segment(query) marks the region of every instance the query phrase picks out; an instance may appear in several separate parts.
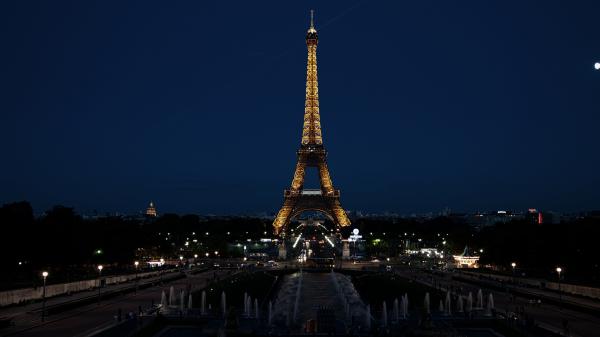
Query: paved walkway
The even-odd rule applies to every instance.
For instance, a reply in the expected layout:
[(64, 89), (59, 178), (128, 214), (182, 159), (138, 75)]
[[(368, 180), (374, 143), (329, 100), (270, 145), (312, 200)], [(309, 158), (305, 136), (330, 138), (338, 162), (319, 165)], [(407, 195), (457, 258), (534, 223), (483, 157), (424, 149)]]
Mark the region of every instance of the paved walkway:
[(336, 319), (344, 319), (344, 306), (338, 294), (333, 281), (331, 273), (312, 273), (308, 272), (303, 274), (302, 286), (300, 295), (301, 299), (299, 303), (298, 318), (298, 322), (303, 324), (309, 319), (317, 319), (317, 309), (324, 306), (335, 310)]
[[(173, 286), (178, 294), (180, 289), (190, 289), (195, 290), (203, 288), (214, 276), (223, 277), (233, 271), (221, 270), (219, 271), (209, 271), (193, 275), (189, 274), (184, 278), (165, 283), (161, 285), (139, 290), (137, 293), (130, 293), (103, 300), (100, 304), (96, 303), (84, 305), (67, 311), (49, 316), (45, 322), (41, 322), (40, 312), (22, 310), (15, 318), (15, 326), (10, 328), (0, 330), (0, 336), (46, 336), (50, 337), (79, 336), (85, 336), (100, 328), (112, 325), (116, 323), (115, 317), (120, 309), (124, 319), (128, 312), (138, 313), (140, 305), (144, 310), (149, 308), (153, 303), (159, 304), (162, 291), (169, 292), (169, 288)], [(36, 304), (33, 308), (38, 310), (41, 304)], [(86, 292), (90, 295), (94, 293)]]
[[(534, 318), (538, 325), (548, 330), (560, 333), (566, 336), (579, 337), (596, 336), (600, 330), (600, 319), (595, 316), (570, 309), (562, 308), (556, 305), (545, 303), (539, 306), (530, 305), (524, 297), (516, 297), (513, 301), (511, 295), (504, 291), (493, 290), (482, 285), (482, 286), (450, 279), (452, 274), (448, 273), (441, 275), (434, 275), (428, 274), (415, 270), (405, 270), (399, 272), (402, 276), (410, 278), (424, 284), (440, 287), (445, 290), (451, 288), (465, 296), (471, 291), (474, 296), (481, 287), (486, 297), (489, 293), (493, 294), (496, 310), (502, 312), (518, 312), (518, 308), (524, 309), (524, 314)], [(569, 328), (569, 333), (565, 334), (562, 324), (564, 318), (568, 320)], [(434, 284), (431, 283), (433, 277)]]
[[(516, 289), (520, 292), (530, 295), (533, 297), (548, 298), (557, 301), (562, 301), (566, 303), (569, 303), (587, 308), (600, 311), (600, 301), (589, 298), (563, 293), (560, 294), (556, 291), (542, 289), (530, 287), (521, 286), (513, 284), (499, 282), (499, 281), (487, 278), (480, 278), (473, 274), (457, 273), (458, 276), (475, 281), (489, 284), (493, 286), (504, 287), (511, 289)], [(486, 274), (482, 274), (482, 276), (487, 276)]]
[[(97, 288), (83, 291), (70, 294), (47, 298), (46, 303), (46, 308), (56, 306), (70, 302), (96, 297), (98, 296), (98, 292)], [(4, 308), (0, 308), (0, 317), (17, 317), (26, 313), (39, 312), (41, 316), (42, 302), (40, 301), (29, 304), (12, 306)], [(144, 286), (145, 284), (157, 282), (161, 280), (167, 281), (174, 277), (179, 275), (179, 271), (175, 270), (166, 271), (160, 276), (153, 277), (139, 280), (138, 286)], [(135, 287), (135, 281), (108, 285), (101, 289), (101, 293), (105, 294), (111, 292), (119, 291)]]

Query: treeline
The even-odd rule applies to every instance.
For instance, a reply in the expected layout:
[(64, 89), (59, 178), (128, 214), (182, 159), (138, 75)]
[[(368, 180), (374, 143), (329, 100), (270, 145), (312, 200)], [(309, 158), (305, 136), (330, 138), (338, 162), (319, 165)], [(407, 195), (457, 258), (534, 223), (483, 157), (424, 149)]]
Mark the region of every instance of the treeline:
[(559, 224), (546, 224), (540, 225), (525, 221), (516, 221), (487, 228), (476, 234), (476, 238), (487, 248), (481, 259), (482, 263), (488, 263), (504, 267), (509, 270), (512, 262), (517, 263), (517, 273), (525, 273), (530, 276), (543, 277), (547, 279), (557, 279), (556, 269), (559, 265), (563, 270), (563, 276), (568, 281), (600, 286), (600, 252), (598, 243), (600, 239), (600, 218), (582, 218)]
[(26, 282), (38, 279), (40, 270), (52, 270), (54, 282), (59, 274), (64, 281), (85, 278), (83, 274), (95, 274), (94, 266), (98, 264), (107, 265), (106, 273), (122, 272), (132, 269), (134, 260), (162, 257), (169, 259), (182, 255), (189, 257), (194, 254), (203, 255), (207, 252), (219, 251), (222, 257), (228, 255), (226, 243), (235, 240), (243, 240), (271, 234), (269, 221), (252, 218), (201, 218), (196, 215), (186, 215), (166, 214), (154, 219), (139, 219), (123, 217), (104, 217), (85, 219), (72, 208), (61, 206), (56, 206), (46, 212), (43, 216), (36, 218), (29, 202), (17, 202), (1, 206), (0, 211), (0, 253), (2, 257), (2, 271), (0, 278), (0, 288), (7, 283)]
[[(234, 253), (227, 250), (227, 243), (272, 236), (271, 220), (266, 219), (234, 217), (209, 218), (190, 215), (165, 214), (155, 219), (131, 219), (120, 217), (103, 217), (95, 219), (84, 219), (71, 208), (56, 206), (46, 212), (44, 216), (35, 218), (31, 205), (27, 201), (3, 205), (0, 209), (0, 253), (2, 257), (3, 271), (0, 278), (8, 280), (35, 278), (41, 269), (61, 268), (71, 270), (61, 275), (80, 275), (82, 270), (94, 273), (92, 266), (99, 263), (110, 264), (115, 271), (121, 266), (131, 269), (132, 261), (149, 257), (173, 258), (181, 254), (187, 257), (218, 251), (222, 257)], [(517, 262), (517, 272), (553, 279), (556, 266), (562, 266), (566, 280), (600, 285), (600, 251), (597, 244), (600, 240), (600, 218), (583, 218), (564, 223), (539, 225), (531, 221), (515, 221), (485, 228), (479, 231), (455, 218), (440, 217), (427, 220), (388, 218), (363, 218), (354, 220), (352, 226), (341, 229), (343, 236), (347, 238), (353, 228), (358, 228), (366, 241), (368, 255), (397, 256), (403, 252), (408, 241), (413, 245), (443, 249), (449, 254), (459, 254), (467, 245), (477, 252), (482, 248), (481, 263), (510, 271), (510, 262)], [(331, 222), (325, 222), (325, 226), (332, 226)]]
[[(515, 262), (517, 266), (516, 273), (524, 273), (528, 276), (557, 279), (555, 270), (558, 265), (563, 269), (564, 280), (579, 283), (600, 286), (600, 217), (581, 218), (558, 224), (539, 224), (530, 220), (518, 220), (506, 223), (501, 223), (478, 230), (457, 219), (446, 217), (439, 217), (424, 221), (409, 219), (357, 219), (352, 226), (357, 227), (366, 239), (370, 252), (393, 255), (399, 254), (403, 250), (407, 238), (414, 243), (415, 239), (422, 238), (420, 246), (444, 249), (453, 254), (460, 254), (466, 245), (474, 252), (481, 255), (481, 265), (490, 265), (497, 270), (512, 273), (511, 263)], [(385, 239), (374, 245), (373, 238)], [(447, 242), (442, 246), (440, 237)], [(481, 254), (478, 249), (484, 249)], [(346, 229), (348, 234), (351, 229)], [(373, 236), (368, 235), (373, 232)]]

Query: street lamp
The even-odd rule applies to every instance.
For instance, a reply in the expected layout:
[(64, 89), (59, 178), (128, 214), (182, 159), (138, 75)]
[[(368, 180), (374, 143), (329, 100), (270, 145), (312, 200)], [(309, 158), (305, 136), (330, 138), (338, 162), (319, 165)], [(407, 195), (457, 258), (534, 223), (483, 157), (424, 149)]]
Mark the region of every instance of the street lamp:
[(162, 278), (164, 266), (165, 261), (164, 258), (161, 258), (160, 261), (159, 278), (160, 285), (161, 283), (162, 285)]
[(559, 309), (563, 310), (562, 309), (562, 300), (561, 283), (561, 276), (562, 268), (557, 266), (556, 271), (558, 275), (558, 285), (559, 299), (560, 305)]
[(99, 265), (97, 266), (98, 272), (98, 304), (100, 304), (101, 286), (101, 274), (103, 267), (103, 265)]
[(135, 271), (135, 292), (137, 295), (138, 283), (138, 271), (139, 261), (134, 261)]
[(43, 271), (42, 273), (43, 281), (43, 291), (42, 298), (43, 302), (42, 311), (42, 321), (43, 323), (45, 319), (45, 315), (46, 297), (46, 279), (49, 274), (47, 271)]

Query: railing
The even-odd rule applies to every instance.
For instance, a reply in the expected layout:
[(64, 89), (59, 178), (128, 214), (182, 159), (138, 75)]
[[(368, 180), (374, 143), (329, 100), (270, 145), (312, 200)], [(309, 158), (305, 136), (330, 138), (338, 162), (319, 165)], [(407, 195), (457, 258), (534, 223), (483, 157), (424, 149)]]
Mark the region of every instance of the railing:
[(322, 191), (323, 190), (317, 189), (306, 189), (302, 190), (284, 190), (284, 197), (303, 195), (310, 196), (316, 196), (335, 197), (339, 197), (340, 195), (340, 190), (335, 190), (331, 193), (327, 194)]

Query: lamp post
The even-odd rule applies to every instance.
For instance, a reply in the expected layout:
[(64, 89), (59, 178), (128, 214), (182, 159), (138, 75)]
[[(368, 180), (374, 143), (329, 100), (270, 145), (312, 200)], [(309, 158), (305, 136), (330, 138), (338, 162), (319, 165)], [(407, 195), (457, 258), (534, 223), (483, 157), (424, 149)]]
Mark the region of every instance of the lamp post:
[(43, 281), (43, 288), (42, 299), (43, 303), (42, 308), (42, 317), (41, 319), (43, 323), (45, 320), (45, 315), (46, 297), (46, 279), (49, 274), (47, 271), (43, 271), (42, 273)]
[(99, 265), (97, 266), (98, 272), (98, 304), (100, 304), (101, 286), (101, 274), (103, 267), (103, 265)]
[[(515, 276), (516, 262), (512, 262), (511, 264), (512, 272), (512, 279), (513, 287), (515, 287)], [(513, 295), (511, 295), (511, 301), (513, 301), (515, 299), (516, 291), (513, 291)], [(509, 293), (509, 289), (507, 284), (507, 290), (506, 288), (507, 293)]]
[(137, 294), (138, 286), (138, 271), (139, 261), (134, 261), (135, 271), (135, 294)]
[(514, 262), (512, 262), (511, 265), (512, 269), (513, 283), (515, 282), (515, 269), (517, 264)]
[(162, 283), (162, 277), (164, 266), (165, 261), (164, 258), (161, 258), (160, 261), (161, 265), (160, 263), (159, 277), (159, 281), (161, 285)]
[(558, 275), (558, 284), (559, 300), (560, 304), (559, 309), (562, 310), (562, 300), (561, 283), (561, 276), (562, 268), (557, 266), (556, 271)]

